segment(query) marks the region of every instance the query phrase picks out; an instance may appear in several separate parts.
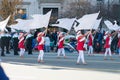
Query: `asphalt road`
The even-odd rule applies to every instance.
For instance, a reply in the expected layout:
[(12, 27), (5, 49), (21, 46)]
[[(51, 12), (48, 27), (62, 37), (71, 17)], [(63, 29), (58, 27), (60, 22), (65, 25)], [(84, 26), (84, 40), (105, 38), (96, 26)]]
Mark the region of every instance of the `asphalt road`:
[[(78, 54), (76, 53), (66, 53), (67, 57), (65, 60), (62, 56), (59, 60), (57, 57), (57, 54), (52, 52), (48, 53), (45, 53), (44, 59), (45, 63), (44, 64), (38, 63), (37, 64), (37, 60), (38, 52), (34, 52), (33, 55), (27, 55), (27, 53), (26, 53), (24, 58), (20, 58), (19, 56), (15, 56), (11, 53), (12, 54), (8, 54), (4, 57), (1, 57), (2, 61), (2, 66), (4, 67), (5, 71), (10, 78), (10, 80), (102, 80), (100, 79), (107, 80), (120, 80), (120, 57), (117, 56), (119, 55), (113, 55), (114, 60), (109, 60), (111, 59), (105, 60), (103, 58), (103, 54), (96, 54), (93, 56), (87, 56), (89, 55), (85, 54), (85, 59), (88, 64), (87, 65), (79, 64), (81, 65), (76, 65), (76, 62)], [(108, 57), (109, 59), (109, 56)]]

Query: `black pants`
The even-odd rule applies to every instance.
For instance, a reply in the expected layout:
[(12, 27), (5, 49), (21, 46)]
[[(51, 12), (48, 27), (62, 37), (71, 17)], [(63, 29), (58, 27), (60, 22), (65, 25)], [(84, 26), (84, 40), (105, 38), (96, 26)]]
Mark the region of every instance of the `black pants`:
[(13, 38), (13, 45), (14, 55), (18, 55), (18, 42), (19, 42), (18, 38)]
[(32, 54), (32, 44), (28, 43), (27, 42), (26, 46), (28, 53), (28, 54)]
[(10, 52), (9, 51), (10, 47), (10, 43), (6, 43), (5, 48), (6, 46), (6, 53), (9, 54)]
[(4, 49), (5, 45), (3, 44), (1, 44), (1, 50), (2, 48), (1, 55), (1, 56), (5, 56), (4, 51)]
[(14, 55), (18, 55), (18, 44), (13, 44)]

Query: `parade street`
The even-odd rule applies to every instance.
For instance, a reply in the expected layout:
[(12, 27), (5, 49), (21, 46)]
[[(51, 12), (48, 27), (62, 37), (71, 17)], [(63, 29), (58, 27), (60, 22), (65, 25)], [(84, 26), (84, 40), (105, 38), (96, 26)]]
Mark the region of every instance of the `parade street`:
[[(44, 64), (40, 63), (37, 63), (37, 60), (38, 52), (34, 52), (33, 55), (28, 55), (26, 54), (24, 58), (20, 58), (19, 56), (13, 56), (12, 54), (8, 54), (4, 57), (1, 57), (2, 61), (2, 63), (1, 63), (6, 73), (10, 79), (11, 80), (120, 80), (120, 57), (119, 59), (118, 55), (113, 55), (114, 60), (109, 60), (111, 59), (105, 60), (104, 61), (103, 54), (96, 54), (93, 56), (87, 56), (89, 55), (85, 54), (85, 59), (87, 63), (87, 65), (79, 64), (81, 65), (76, 65), (76, 61), (78, 54), (76, 53), (65, 53), (67, 54), (67, 58), (65, 60), (62, 56), (59, 60), (56, 56), (58, 55), (55, 53), (45, 53), (45, 57), (44, 58), (45, 62)], [(109, 56), (108, 57), (109, 59)]]

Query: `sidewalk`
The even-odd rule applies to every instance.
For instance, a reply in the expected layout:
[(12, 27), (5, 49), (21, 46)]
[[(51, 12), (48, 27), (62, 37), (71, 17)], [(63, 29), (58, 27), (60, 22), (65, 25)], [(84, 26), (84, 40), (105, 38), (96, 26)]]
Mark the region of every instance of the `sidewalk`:
[(81, 69), (79, 70), (67, 68), (68, 69), (64, 68), (59, 68), (51, 66), (32, 66), (18, 65), (8, 64), (4, 63), (2, 64), (8, 76), (9, 76), (10, 80), (102, 80), (100, 79), (105, 80), (120, 80), (120, 78), (119, 74), (113, 73), (101, 72), (97, 71), (93, 71)]

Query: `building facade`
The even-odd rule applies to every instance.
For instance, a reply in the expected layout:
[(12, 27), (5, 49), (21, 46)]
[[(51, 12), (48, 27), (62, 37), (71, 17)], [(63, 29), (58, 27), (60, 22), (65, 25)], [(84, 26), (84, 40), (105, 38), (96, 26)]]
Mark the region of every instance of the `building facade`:
[(48, 11), (52, 9), (54, 14), (52, 15), (58, 16), (60, 12), (62, 5), (62, 0), (23, 0), (22, 7), (22, 9), (26, 12), (27, 18), (30, 18), (30, 15), (37, 14), (44, 14), (48, 12)]
[[(70, 6), (69, 4), (73, 2), (77, 2), (82, 1), (84, 0), (23, 0), (23, 1), (22, 5), (21, 3), (22, 7), (23, 12), (24, 10), (25, 16), (22, 16), (28, 19), (31, 18), (31, 15), (36, 14), (44, 14), (48, 12), (48, 11), (52, 9), (52, 17), (50, 18), (54, 18), (56, 19), (61, 16), (61, 13), (66, 11)], [(119, 11), (120, 13), (119, 8), (120, 10), (120, 0), (85, 0), (83, 1), (88, 1), (94, 6), (98, 5), (97, 6), (99, 9), (100, 7), (99, 11), (101, 9), (101, 5), (102, 7), (104, 3), (104, 7), (108, 8), (108, 10), (113, 8), (113, 11), (116, 13)], [(113, 7), (112, 4), (116, 4), (118, 4)]]
[[(26, 13), (27, 14), (27, 18), (30, 18), (30, 15), (35, 14), (44, 14), (50, 10), (51, 10), (52, 8), (54, 17), (59, 17), (61, 13), (61, 11), (65, 11), (66, 10), (68, 6), (67, 5), (72, 2), (76, 2), (75, 1), (77, 2), (81, 0), (23, 0), (22, 8)], [(119, 4), (120, 4), (120, 0), (86, 0), (89, 1), (92, 5), (96, 6), (94, 5), (99, 5), (100, 2), (101, 4), (101, 2), (105, 4), (106, 6), (107, 7), (112, 5), (110, 4), (116, 4), (114, 3)]]

